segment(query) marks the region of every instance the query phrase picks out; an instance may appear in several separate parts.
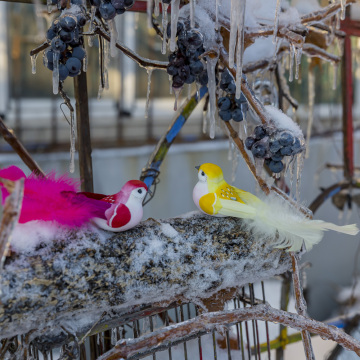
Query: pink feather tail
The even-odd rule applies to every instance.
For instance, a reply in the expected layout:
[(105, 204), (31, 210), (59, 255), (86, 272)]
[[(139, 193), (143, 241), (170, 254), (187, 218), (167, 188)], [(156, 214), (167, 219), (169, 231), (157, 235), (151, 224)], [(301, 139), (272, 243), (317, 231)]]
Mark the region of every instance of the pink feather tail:
[[(17, 167), (11, 166), (11, 167), (0, 170), (0, 177), (12, 180), (17, 180), (22, 177), (25, 177), (25, 185), (23, 202), (20, 216), (19, 223), (24, 223), (35, 220), (49, 221), (53, 221), (69, 227), (80, 227), (90, 221), (94, 214), (98, 214), (99, 210), (97, 206), (86, 200), (86, 197), (75, 194), (79, 189), (79, 181), (72, 179), (65, 175), (59, 177), (53, 172), (49, 174), (45, 178), (32, 174), (28, 177)], [(0, 185), (4, 200), (8, 194), (5, 188)]]

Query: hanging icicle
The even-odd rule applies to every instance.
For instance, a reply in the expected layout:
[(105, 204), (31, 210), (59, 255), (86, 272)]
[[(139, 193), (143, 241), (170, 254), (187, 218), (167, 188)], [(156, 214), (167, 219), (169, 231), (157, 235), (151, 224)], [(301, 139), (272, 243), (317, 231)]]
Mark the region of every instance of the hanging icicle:
[(150, 98), (151, 82), (151, 78), (153, 70), (153, 68), (147, 68), (148, 81), (147, 86), (147, 94), (145, 110), (145, 119), (149, 118), (148, 117), (149, 109)]
[(209, 135), (212, 140), (215, 136), (215, 122), (216, 100), (216, 79), (215, 70), (218, 59), (218, 57), (213, 57), (212, 59), (209, 55), (207, 58), (207, 67), (208, 81), (209, 103), (209, 120), (210, 124)]
[(147, 0), (147, 25), (150, 30), (152, 27), (152, 20), (153, 4), (153, 0)]
[(74, 115), (74, 111), (71, 110), (70, 113), (70, 158), (69, 171), (70, 173), (74, 173), (75, 169), (75, 153), (76, 129), (76, 125)]
[(110, 53), (111, 57), (115, 57), (117, 53), (116, 45), (118, 38), (118, 34), (115, 21), (116, 20), (112, 19), (107, 21), (109, 27), (110, 33)]
[(346, 0), (340, 0), (341, 6), (340, 18), (341, 20), (345, 20), (346, 14)]
[(166, 54), (167, 35), (168, 16), (167, 13), (168, 8), (169, 4), (163, 3), (162, 4), (162, 28), (163, 36), (162, 47), (162, 51), (161, 49), (162, 54)]
[(298, 158), (296, 159), (297, 163), (296, 180), (296, 199), (300, 199), (300, 191), (301, 177), (304, 163), (305, 153), (304, 151), (295, 156)]
[(236, 96), (235, 94), (236, 99), (239, 99), (241, 94), (241, 90), (242, 70), (243, 64), (244, 42), (244, 34), (245, 12), (245, 8), (246, 2), (245, 0), (240, 3), (240, 18), (238, 22), (238, 37), (236, 55), (236, 83), (235, 81), (236, 89)]
[(314, 109), (315, 87), (315, 81), (314, 70), (310, 63), (308, 74), (308, 106), (309, 108), (308, 121), (306, 137), (306, 158), (310, 157), (309, 156), (310, 151), (309, 146), (314, 116), (313, 111), (314, 113)]
[(178, 88), (172, 88), (175, 95), (174, 107), (174, 111), (177, 111), (179, 98), (180, 94), (182, 90), (182, 87)]
[(171, 7), (171, 34), (170, 43), (169, 47), (171, 52), (174, 52), (176, 47), (176, 39), (177, 27), (179, 12), (180, 0), (172, 0)]
[(290, 47), (289, 62), (289, 82), (292, 82), (293, 80), (293, 67), (295, 51), (295, 47), (294, 44), (290, 43)]
[(52, 11), (52, 0), (47, 0), (47, 10), (50, 15)]
[(85, 48), (84, 47), (85, 53), (85, 55), (83, 61), (83, 71), (86, 72), (87, 72), (88, 64), (88, 56)]
[(333, 71), (333, 76), (332, 89), (335, 90), (336, 90), (337, 86), (338, 68), (338, 64), (335, 62), (332, 63)]
[(273, 38), (272, 40), (273, 44), (276, 44), (277, 42), (277, 37), (279, 22), (279, 16), (280, 12), (281, 0), (277, 0), (275, 14), (274, 25), (274, 29)]
[(59, 63), (60, 53), (57, 51), (53, 51), (53, 72), (52, 76), (53, 88), (53, 94), (58, 94), (59, 88)]
[(159, 16), (160, 12), (159, 8), (159, 4), (160, 0), (155, 0), (154, 14), (157, 18)]
[(194, 18), (195, 14), (195, 0), (190, 0), (190, 27), (193, 28), (195, 27), (195, 22)]
[(38, 54), (39, 53), (32, 55), (31, 56), (31, 60), (32, 70), (32, 74), (36, 74), (36, 62)]
[(238, 28), (238, 24), (240, 8), (240, 0), (231, 0), (230, 26), (229, 52), (229, 67), (233, 69), (235, 62), (235, 53), (237, 34)]
[(294, 47), (295, 63), (295, 79), (298, 80), (299, 78), (299, 72), (301, 61), (302, 53), (303, 49), (302, 46), (298, 46), (300, 47)]
[(173, 94), (172, 80), (172, 76), (170, 74), (169, 77), (169, 93), (172, 94)]
[(215, 30), (218, 30), (218, 26), (219, 10), (219, 0), (216, 0), (215, 3), (216, 8), (215, 9)]
[(109, 42), (105, 41), (104, 42), (103, 48), (104, 74), (104, 87), (107, 91), (109, 89), (108, 66), (109, 68), (110, 60), (110, 53), (109, 49), (110, 45)]
[(203, 134), (206, 134), (207, 132), (208, 115), (208, 111), (206, 110), (204, 110), (202, 116), (202, 130)]

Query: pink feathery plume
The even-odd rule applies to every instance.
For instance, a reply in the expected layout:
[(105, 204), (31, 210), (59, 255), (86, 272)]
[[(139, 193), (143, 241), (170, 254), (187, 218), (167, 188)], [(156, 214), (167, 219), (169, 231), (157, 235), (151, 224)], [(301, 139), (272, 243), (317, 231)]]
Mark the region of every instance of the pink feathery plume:
[[(33, 220), (54, 221), (69, 227), (80, 227), (90, 221), (94, 216), (98, 216), (102, 209), (107, 209), (111, 205), (101, 201), (95, 202), (80, 194), (76, 194), (79, 189), (79, 181), (70, 178), (66, 175), (57, 177), (55, 172), (52, 172), (44, 178), (32, 173), (28, 178), (18, 167), (12, 166), (11, 167), (0, 170), (0, 177), (12, 180), (17, 180), (22, 177), (25, 177), (24, 186), (24, 195), (19, 223), (25, 223)], [(3, 201), (7, 191), (2, 185)]]

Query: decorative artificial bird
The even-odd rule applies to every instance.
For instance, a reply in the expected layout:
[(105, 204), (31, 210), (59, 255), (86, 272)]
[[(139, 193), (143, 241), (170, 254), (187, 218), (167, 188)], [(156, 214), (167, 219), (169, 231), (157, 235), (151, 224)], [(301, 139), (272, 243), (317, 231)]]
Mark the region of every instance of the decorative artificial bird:
[[(87, 192), (77, 192), (80, 182), (70, 178), (65, 175), (59, 177), (53, 172), (44, 177), (39, 177), (33, 173), (28, 177), (24, 174), (22, 170), (15, 166), (11, 166), (0, 170), (0, 178), (16, 181), (21, 178), (25, 178), (24, 185), (24, 194), (19, 223), (25, 223), (34, 220), (49, 221), (53, 221), (68, 227), (80, 227), (92, 221), (99, 227), (103, 229), (115, 232), (120, 232), (130, 229), (135, 226), (141, 221), (143, 214), (142, 202), (147, 192), (147, 188), (146, 184), (138, 180), (131, 180), (125, 183), (119, 192), (113, 195), (106, 195)], [(3, 205), (9, 193), (0, 180), (0, 187), (2, 194)]]
[(274, 247), (281, 248), (288, 248), (287, 251), (299, 251), (305, 242), (306, 250), (310, 250), (312, 246), (320, 242), (323, 236), (323, 232), (327, 230), (332, 230), (351, 235), (355, 235), (360, 231), (355, 224), (343, 226), (340, 226), (320, 220), (312, 220), (307, 218), (301, 213), (292, 207), (285, 201), (273, 196), (268, 196), (264, 202), (251, 193), (236, 188), (227, 184), (223, 177), (223, 173), (220, 167), (214, 164), (206, 163), (198, 167), (198, 181), (193, 190), (193, 199), (197, 207), (204, 213), (215, 216), (229, 216), (247, 219), (245, 222), (249, 230), (253, 231), (256, 236), (265, 236), (274, 239)]

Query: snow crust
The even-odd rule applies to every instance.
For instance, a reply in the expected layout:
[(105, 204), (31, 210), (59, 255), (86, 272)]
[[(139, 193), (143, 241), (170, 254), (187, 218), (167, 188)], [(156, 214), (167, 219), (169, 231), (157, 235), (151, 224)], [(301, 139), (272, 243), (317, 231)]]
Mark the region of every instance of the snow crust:
[(290, 131), (295, 135), (301, 138), (303, 138), (303, 134), (301, 129), (298, 124), (295, 123), (290, 117), (285, 114), (279, 109), (275, 107), (270, 105), (266, 105), (265, 108), (266, 110), (269, 114), (276, 127), (281, 130), (288, 130)]

